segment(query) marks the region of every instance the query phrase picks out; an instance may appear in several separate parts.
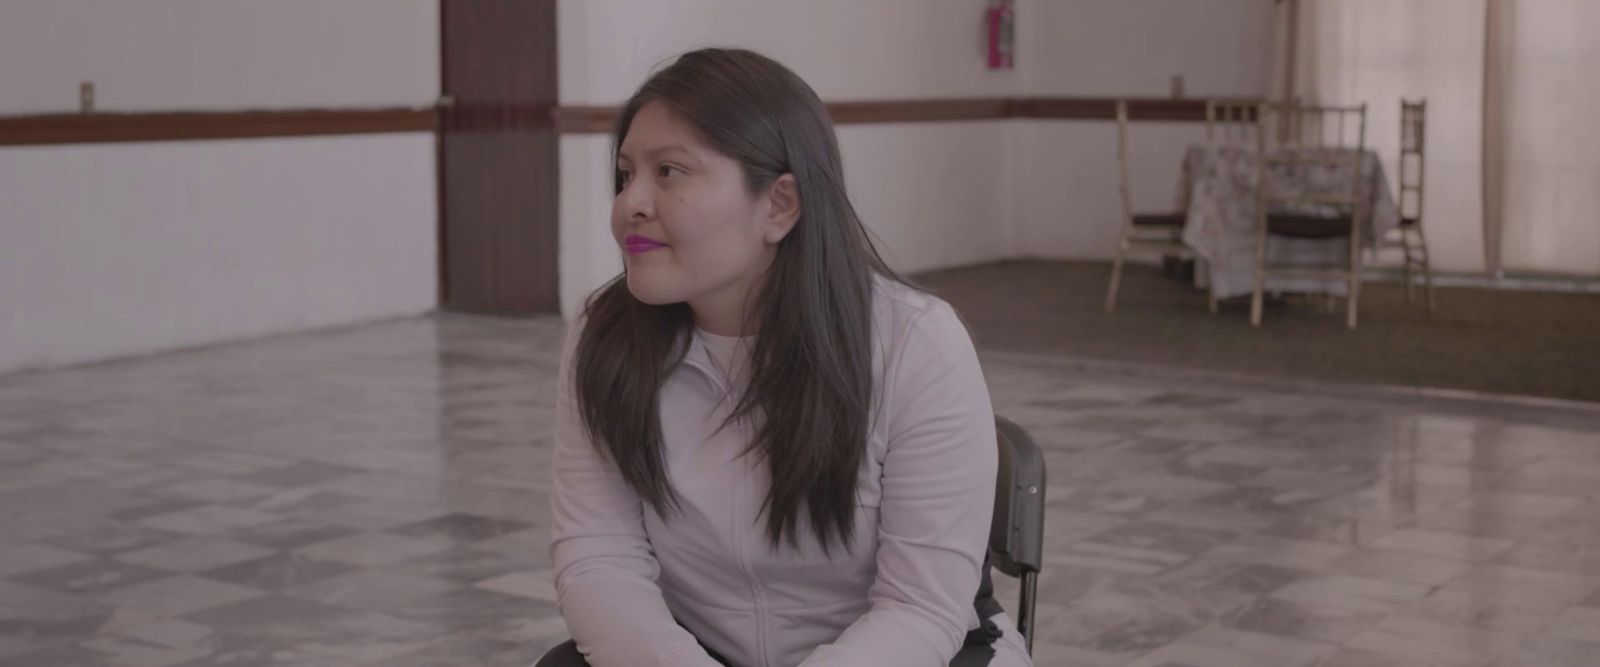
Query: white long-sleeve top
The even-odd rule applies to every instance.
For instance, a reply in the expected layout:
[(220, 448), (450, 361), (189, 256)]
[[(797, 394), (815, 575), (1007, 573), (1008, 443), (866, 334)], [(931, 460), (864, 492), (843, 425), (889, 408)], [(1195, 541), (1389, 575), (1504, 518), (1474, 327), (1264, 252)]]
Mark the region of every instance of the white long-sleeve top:
[[(733, 404), (730, 356), (714, 363), (711, 350), (728, 344), (696, 333), (683, 361), (662, 387), (659, 403), (667, 474), (679, 497), (681, 512), (664, 519), (643, 502), (587, 437), (577, 409), (571, 371), (582, 319), (570, 329), (562, 356), (554, 460), (552, 552), (560, 609), (580, 650), (594, 667), (714, 666), (706, 647), (738, 666), (946, 666), (978, 621), (973, 605), (991, 521), (997, 466), (997, 442), (989, 395), (971, 339), (948, 303), (895, 282), (878, 280), (873, 298), (874, 410), (860, 476), (853, 551), (825, 555), (802, 514), (799, 548), (770, 545), (760, 511), (771, 474), (760, 457), (743, 456), (750, 433), (740, 425), (717, 431)], [(1029, 665), (1014, 629), (1007, 627), (991, 665)]]

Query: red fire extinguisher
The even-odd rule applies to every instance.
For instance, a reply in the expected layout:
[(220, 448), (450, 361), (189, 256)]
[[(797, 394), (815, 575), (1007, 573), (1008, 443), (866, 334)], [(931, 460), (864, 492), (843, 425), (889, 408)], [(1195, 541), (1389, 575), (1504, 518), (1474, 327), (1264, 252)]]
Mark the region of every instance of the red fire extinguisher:
[(987, 36), (987, 65), (989, 69), (1012, 69), (1014, 65), (1015, 27), (1015, 13), (1012, 0), (993, 0), (985, 13), (985, 21)]

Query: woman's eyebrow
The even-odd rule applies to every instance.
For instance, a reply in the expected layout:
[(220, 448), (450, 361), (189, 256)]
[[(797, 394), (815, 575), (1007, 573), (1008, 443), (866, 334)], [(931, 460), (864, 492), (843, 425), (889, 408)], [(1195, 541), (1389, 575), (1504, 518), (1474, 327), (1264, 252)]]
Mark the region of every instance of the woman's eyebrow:
[(693, 158), (693, 152), (686, 147), (680, 144), (671, 144), (650, 149), (644, 152), (644, 156), (650, 158), (657, 158), (663, 155), (679, 153)]
[[(694, 164), (698, 164), (700, 160), (695, 153), (682, 144), (669, 144), (644, 150), (642, 154), (644, 159), (654, 161), (665, 157), (680, 157)], [(626, 160), (631, 162), (636, 158), (626, 150), (618, 152), (618, 161)]]
[[(684, 154), (693, 157), (694, 152), (681, 144), (667, 144), (667, 146), (659, 146), (652, 149), (645, 150), (643, 157), (650, 158), (660, 157), (667, 154)], [(625, 149), (618, 152), (618, 157), (631, 158), (635, 156), (631, 154)]]

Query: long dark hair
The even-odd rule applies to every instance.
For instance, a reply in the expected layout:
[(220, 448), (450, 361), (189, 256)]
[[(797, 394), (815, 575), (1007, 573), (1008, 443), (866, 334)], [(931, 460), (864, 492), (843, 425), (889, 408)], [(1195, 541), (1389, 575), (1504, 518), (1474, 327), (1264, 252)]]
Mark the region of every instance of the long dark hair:
[[(750, 383), (734, 407), (729, 422), (748, 418), (755, 426), (749, 450), (768, 464), (772, 484), (763, 505), (770, 543), (798, 545), (802, 512), (825, 550), (832, 544), (852, 547), (858, 474), (865, 456), (873, 394), (871, 306), (875, 276), (904, 283), (882, 260), (847, 197), (839, 152), (830, 117), (816, 93), (794, 73), (771, 59), (747, 50), (707, 49), (689, 52), (650, 78), (624, 105), (613, 131), (613, 159), (638, 111), (648, 102), (662, 103), (699, 131), (712, 148), (740, 162), (748, 192), (762, 193), (783, 173), (795, 176), (801, 218), (780, 244), (757, 295), (759, 333), (752, 351)], [(633, 489), (663, 517), (677, 510), (677, 496), (666, 476), (658, 401), (660, 388), (685, 355), (694, 320), (686, 304), (648, 305), (634, 298), (621, 275), (593, 294), (586, 306), (587, 322), (577, 347), (575, 382), (582, 420), (597, 448), (613, 462)]]

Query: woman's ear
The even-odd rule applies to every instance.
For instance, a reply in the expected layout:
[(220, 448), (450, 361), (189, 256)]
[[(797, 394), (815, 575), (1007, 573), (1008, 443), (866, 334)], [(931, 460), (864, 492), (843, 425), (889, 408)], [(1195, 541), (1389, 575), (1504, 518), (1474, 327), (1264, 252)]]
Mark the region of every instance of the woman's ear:
[(789, 234), (801, 215), (801, 209), (796, 180), (792, 174), (786, 173), (779, 176), (769, 188), (767, 195), (768, 201), (767, 214), (762, 223), (764, 240), (770, 244), (776, 244), (781, 241)]

